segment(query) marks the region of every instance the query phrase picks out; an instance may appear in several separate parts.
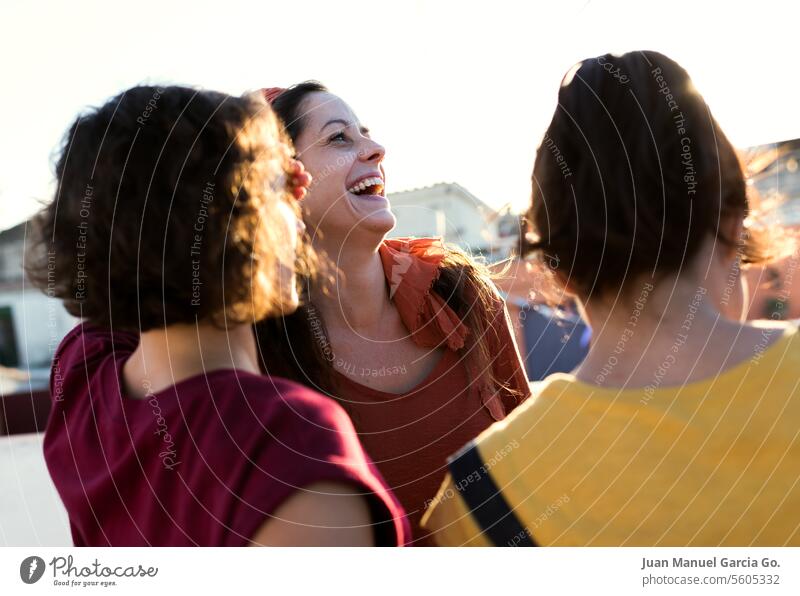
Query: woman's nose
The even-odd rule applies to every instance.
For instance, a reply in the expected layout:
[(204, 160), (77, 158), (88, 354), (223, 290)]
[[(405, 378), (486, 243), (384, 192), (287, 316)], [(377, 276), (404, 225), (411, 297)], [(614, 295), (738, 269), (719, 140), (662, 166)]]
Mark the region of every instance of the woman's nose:
[(382, 161), (385, 156), (385, 148), (381, 145), (371, 139), (365, 139), (364, 145), (359, 152), (359, 158), (364, 161), (373, 161), (379, 163)]

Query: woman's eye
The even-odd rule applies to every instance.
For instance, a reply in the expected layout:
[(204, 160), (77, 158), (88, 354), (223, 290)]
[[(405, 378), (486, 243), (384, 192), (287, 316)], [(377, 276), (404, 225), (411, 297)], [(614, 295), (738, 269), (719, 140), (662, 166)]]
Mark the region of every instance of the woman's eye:
[(339, 132), (329, 137), (329, 142), (341, 142), (346, 141), (346, 137), (344, 133), (345, 132)]

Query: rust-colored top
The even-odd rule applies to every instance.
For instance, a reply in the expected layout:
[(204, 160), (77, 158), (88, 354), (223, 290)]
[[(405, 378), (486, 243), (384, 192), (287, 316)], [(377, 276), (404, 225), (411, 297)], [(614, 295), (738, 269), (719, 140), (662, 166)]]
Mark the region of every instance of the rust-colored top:
[[(446, 459), (494, 422), (502, 418), (531, 394), (503, 301), (498, 295), (494, 304), (485, 314), (493, 377), (514, 392), (471, 381), (479, 376), (466, 354), (470, 347), (470, 333), (457, 316), (431, 288), (438, 275), (438, 267), (446, 250), (438, 239), (403, 239), (387, 239), (380, 251), (392, 300), (416, 344), (427, 347), (445, 346), (444, 354), (427, 378), (406, 394), (394, 394), (375, 390), (337, 372), (340, 402), (350, 414), (362, 444), (405, 509), (411, 523), (416, 545), (431, 544), (418, 524), (425, 509), (436, 493), (446, 473)], [(380, 375), (402, 374), (395, 366), (371, 372)]]

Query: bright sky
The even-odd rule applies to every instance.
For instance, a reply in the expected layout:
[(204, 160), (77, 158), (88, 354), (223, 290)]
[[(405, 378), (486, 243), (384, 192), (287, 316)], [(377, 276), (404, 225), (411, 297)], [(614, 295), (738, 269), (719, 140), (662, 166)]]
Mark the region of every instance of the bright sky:
[(66, 128), (84, 105), (97, 105), (124, 88), (141, 82), (189, 84), (235, 94), (262, 86), (282, 86), (312, 78), (319, 79), (347, 101), (387, 150), (387, 186), (390, 193), (443, 181), (458, 182), (490, 205), (523, 207), (528, 200), (530, 172), (536, 147), (554, 111), (557, 87), (565, 71), (578, 60), (610, 51), (654, 49), (673, 57), (687, 68), (729, 137), (740, 147), (800, 137), (800, 66), (796, 44), (800, 9), (792, 2), (630, 2), (574, 0), (548, 3), (439, 1), (389, 2), (344, 0), (244, 2), (182, 2), (138, 0), (120, 11), (113, 2), (3, 1), (0, 10), (0, 53), (3, 57), (3, 91), (0, 95), (0, 229), (10, 227), (30, 215), (52, 190), (52, 154)]

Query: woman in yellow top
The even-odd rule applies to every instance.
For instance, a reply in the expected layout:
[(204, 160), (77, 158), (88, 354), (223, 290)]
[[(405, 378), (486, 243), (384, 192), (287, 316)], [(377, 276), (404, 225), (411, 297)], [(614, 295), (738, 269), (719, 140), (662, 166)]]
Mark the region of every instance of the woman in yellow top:
[(557, 108), (534, 163), (529, 253), (537, 256), (563, 291), (575, 297), (593, 332), (589, 355), (575, 371), (548, 377), (535, 398), (490, 428), (449, 460), (450, 472), (423, 522), (441, 545), (518, 545), (689, 546), (800, 545), (800, 339), (794, 327), (778, 322), (746, 322), (739, 264), (761, 262), (784, 247), (751, 227), (745, 181), (736, 154), (682, 67), (654, 51), (588, 58), (571, 69), (562, 81)]

